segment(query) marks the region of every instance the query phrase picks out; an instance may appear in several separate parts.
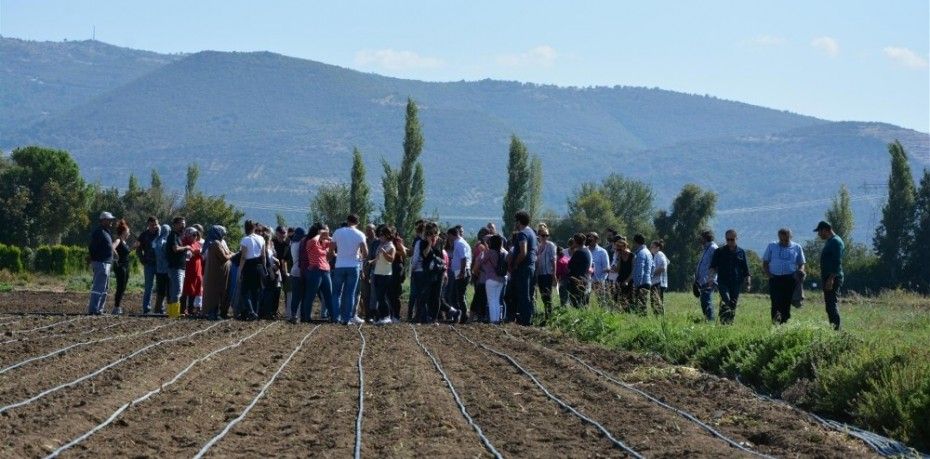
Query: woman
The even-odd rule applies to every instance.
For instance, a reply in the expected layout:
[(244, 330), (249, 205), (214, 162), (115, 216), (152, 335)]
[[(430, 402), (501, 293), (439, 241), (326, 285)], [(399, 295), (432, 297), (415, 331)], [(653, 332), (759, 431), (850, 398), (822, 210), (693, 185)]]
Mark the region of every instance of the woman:
[(123, 218), (117, 221), (116, 232), (117, 238), (113, 243), (116, 256), (114, 260), (113, 269), (116, 281), (116, 289), (114, 306), (112, 313), (117, 315), (123, 314), (122, 301), (128, 284), (129, 274), (129, 261), (130, 249), (127, 243), (129, 236), (129, 227)]
[(263, 237), (265, 244), (265, 249), (262, 261), (265, 267), (262, 283), (261, 304), (259, 311), (260, 318), (264, 320), (272, 320), (276, 318), (281, 294), (283, 277), (286, 273), (281, 272), (281, 262), (277, 257), (275, 251), (271, 232), (269, 228), (265, 228), (263, 232)]
[(586, 244), (587, 236), (582, 233), (576, 233), (572, 238), (571, 244), (572, 254), (568, 266), (568, 277), (566, 283), (569, 302), (573, 307), (580, 307), (584, 305), (587, 290), (591, 282), (591, 274), (592, 256)]
[(614, 301), (622, 310), (626, 311), (629, 307), (633, 299), (633, 292), (632, 277), (634, 254), (629, 250), (626, 238), (619, 236), (615, 242), (615, 250), (614, 265), (610, 270), (618, 273), (617, 280), (617, 284), (614, 295)]
[[(560, 306), (564, 308), (568, 302), (568, 288), (567, 284), (568, 276), (568, 267), (571, 255), (571, 250), (567, 247), (558, 247), (558, 251), (559, 257), (556, 263), (556, 275), (560, 302)], [(570, 238), (568, 245), (571, 246), (571, 240)]]
[(472, 280), (474, 284), (474, 293), (470, 304), (470, 308), (471, 317), (477, 321), (486, 321), (488, 317), (487, 305), (488, 301), (486, 290), (485, 278), (481, 275), (480, 264), (483, 257), (488, 248), (486, 240), (488, 237), (488, 232), (487, 228), (483, 227), (477, 232), (477, 240), (472, 252)]
[(304, 294), (304, 284), (302, 275), (301, 254), (300, 249), (306, 233), (303, 228), (298, 227), (294, 231), (289, 240), (290, 244), (289, 247), (292, 263), (289, 274), (290, 301), (287, 308), (286, 317), (289, 322), (293, 322), (300, 310)]
[(483, 279), (486, 291), (488, 318), (489, 322), (493, 324), (499, 324), (502, 316), (502, 308), (501, 299), (505, 285), (507, 268), (506, 263), (507, 251), (503, 249), (503, 240), (501, 236), (497, 235), (492, 235), (488, 241), (488, 248), (484, 253), (479, 265), (479, 274)]
[(262, 283), (262, 264), (264, 259), (265, 241), (263, 237), (255, 233), (256, 225), (252, 220), (246, 220), (244, 227), (245, 234), (240, 242), (239, 287), (240, 295), (237, 314), (237, 320), (258, 320), (258, 310), (260, 306), (260, 298)]
[(229, 303), (228, 289), (230, 280), (231, 261), (232, 255), (225, 240), (226, 232), (225, 226), (215, 225), (209, 231), (203, 249), (205, 269), (203, 283), (203, 308), (208, 320), (226, 319), (228, 315)]
[(435, 223), (430, 222), (425, 225), (423, 239), (420, 245), (420, 253), (423, 269), (423, 288), (420, 293), (418, 317), (418, 323), (434, 323), (438, 320), (439, 312), (444, 307), (441, 297), (442, 284), (445, 276), (446, 265), (442, 248), (442, 242), (439, 238), (439, 228)]
[[(332, 296), (331, 266), (329, 260), (332, 242), (328, 225), (316, 223), (309, 229), (304, 246), (307, 268), (303, 271), (304, 285), (304, 296), (301, 306), (300, 321), (305, 322), (310, 322), (312, 317), (312, 307), (318, 293), (322, 293), (321, 310), (329, 310), (331, 318), (334, 322), (338, 320), (339, 314), (332, 310), (333, 305)], [(296, 323), (295, 317), (290, 323)]]
[(155, 279), (156, 301), (153, 309), (155, 314), (165, 314), (165, 303), (168, 294), (169, 274), (168, 262), (166, 248), (168, 236), (171, 230), (170, 225), (164, 224), (160, 227), (158, 236), (153, 242), (153, 246), (156, 258), (156, 272)]
[(189, 255), (186, 264), (184, 281), (181, 300), (181, 314), (193, 317), (201, 315), (202, 309), (203, 281), (203, 268), (202, 245), (200, 241), (200, 234), (198, 230), (192, 226), (184, 230), (182, 242), (190, 247)]
[(380, 240), (375, 259), (371, 261), (374, 265), (372, 271), (372, 293), (369, 305), (373, 307), (377, 314), (376, 319), (378, 324), (382, 325), (392, 323), (391, 317), (392, 309), (388, 294), (388, 290), (392, 280), (393, 264), (396, 252), (393, 242), (394, 236), (392, 229), (386, 225), (382, 225), (375, 231)]
[(395, 249), (395, 255), (392, 264), (392, 278), (388, 290), (388, 297), (391, 307), (392, 321), (396, 322), (400, 322), (401, 296), (403, 292), (403, 286), (406, 280), (406, 271), (405, 267), (407, 255), (407, 249), (404, 245), (404, 241), (396, 232), (394, 227), (388, 227), (395, 235), (392, 241)]

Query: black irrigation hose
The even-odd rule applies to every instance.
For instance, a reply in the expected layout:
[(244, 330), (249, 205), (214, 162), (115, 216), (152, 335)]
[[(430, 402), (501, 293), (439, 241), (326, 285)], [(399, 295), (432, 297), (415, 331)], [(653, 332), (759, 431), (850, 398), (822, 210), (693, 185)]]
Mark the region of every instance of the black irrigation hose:
[[(688, 412), (665, 403), (648, 393), (634, 386), (614, 378), (603, 371), (590, 365), (576, 356), (565, 352), (564, 354), (577, 362), (587, 369), (603, 377), (614, 384), (633, 392), (662, 407), (674, 412), (697, 425), (730, 445), (747, 453), (757, 456), (769, 459), (773, 459), (772, 456), (766, 455), (752, 450), (724, 435)], [(507, 330), (502, 328), (503, 333), (512, 339), (524, 342), (526, 341), (517, 338), (510, 334)]]
[[(37, 316), (88, 316), (90, 315), (82, 311), (81, 313), (75, 312), (58, 312), (36, 311), (1, 311), (0, 315)], [(110, 314), (101, 314), (100, 317), (152, 317), (156, 318), (161, 317), (167, 317), (167, 314), (159, 314), (151, 313), (147, 314), (135, 313), (125, 313), (116, 315)]]
[(622, 449), (632, 456), (638, 459), (644, 459), (644, 456), (614, 437), (605, 427), (596, 421), (582, 414), (576, 409), (554, 395), (530, 372), (521, 366), (513, 357), (489, 347), (481, 343), (476, 342), (459, 332), (453, 325), (449, 327), (461, 337), (473, 345), (481, 348), (509, 361), (512, 365), (523, 373), (533, 381), (537, 387), (543, 391), (545, 395), (565, 409), (580, 419), (596, 428), (616, 446)]
[(895, 457), (899, 456), (918, 457), (930, 459), (930, 455), (923, 454), (900, 442), (878, 434), (843, 423), (821, 417), (815, 414), (796, 407), (784, 401), (757, 392), (745, 384), (737, 376), (736, 381), (745, 386), (758, 398), (763, 400), (781, 405), (804, 415), (824, 427), (843, 433), (860, 440), (878, 454), (885, 457)]
[(361, 448), (362, 422), (364, 410), (364, 381), (363, 358), (366, 345), (366, 341), (363, 333), (362, 332), (362, 324), (360, 324), (357, 331), (361, 339), (361, 346), (357, 363), (357, 365), (359, 376), (359, 387), (358, 412), (356, 422), (356, 434), (354, 452), (354, 459), (361, 459)]
[(453, 394), (454, 399), (458, 406), (461, 413), (466, 419), (476, 433), (487, 450), (497, 459), (502, 459), (503, 457), (484, 434), (480, 427), (469, 414), (459, 395), (448, 376), (443, 369), (441, 365), (431, 352), (425, 346), (420, 340), (415, 326), (411, 324), (410, 327), (412, 329), (415, 340), (420, 347), (432, 361), (435, 368), (442, 376), (447, 386)]

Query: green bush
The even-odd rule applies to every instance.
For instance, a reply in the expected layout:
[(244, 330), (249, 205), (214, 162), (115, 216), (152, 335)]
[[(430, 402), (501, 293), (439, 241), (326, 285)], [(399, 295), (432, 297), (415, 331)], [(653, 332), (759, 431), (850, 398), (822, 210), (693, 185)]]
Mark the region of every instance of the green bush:
[(0, 244), (0, 269), (4, 269), (13, 273), (18, 273), (24, 271), (24, 265), (22, 255), (22, 251), (17, 247)]
[(41, 246), (36, 249), (35, 254), (35, 270), (42, 273), (60, 275), (67, 275), (81, 272), (86, 270), (86, 260), (87, 252), (86, 248), (76, 246), (55, 245), (51, 246)]

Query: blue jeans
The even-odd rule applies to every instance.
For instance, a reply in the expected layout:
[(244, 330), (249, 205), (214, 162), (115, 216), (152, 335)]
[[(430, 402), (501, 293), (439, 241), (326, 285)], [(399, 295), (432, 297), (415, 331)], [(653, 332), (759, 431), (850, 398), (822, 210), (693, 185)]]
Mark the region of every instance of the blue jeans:
[(535, 308), (532, 300), (531, 281), (535, 270), (531, 267), (525, 267), (516, 270), (512, 273), (511, 282), (513, 283), (514, 295), (517, 305), (517, 323), (523, 325), (531, 325)]
[(345, 323), (352, 319), (356, 314), (356, 310), (355, 297), (359, 279), (360, 271), (359, 267), (351, 267), (347, 268), (335, 268), (332, 273), (332, 285), (333, 289), (332, 300), (332, 312), (331, 316), (334, 321), (338, 320)]
[(154, 280), (157, 269), (155, 264), (151, 265), (143, 265), (144, 273), (144, 290), (142, 302), (142, 309), (143, 313), (150, 313), (151, 297), (154, 286)]
[(179, 302), (184, 281), (185, 275), (185, 269), (181, 269), (169, 268), (169, 278), (168, 303), (170, 304)]
[(701, 287), (700, 292), (700, 305), (703, 313), (707, 321), (714, 321), (713, 291), (713, 288)]
[(92, 262), (93, 278), (88, 308), (88, 314), (94, 315), (98, 315), (103, 313), (106, 301), (111, 263)]
[(326, 308), (331, 310), (330, 317), (337, 317), (333, 313), (332, 300), (333, 299), (331, 277), (330, 272), (317, 269), (309, 269), (303, 271), (303, 286), (304, 284), (303, 297), (300, 312), (301, 321), (308, 322), (311, 320), (313, 303), (316, 298), (318, 293), (322, 293), (322, 301), (321, 308)]
[(298, 312), (302, 311), (302, 305), (305, 287), (304, 289), (305, 284), (303, 276), (290, 276), (290, 302), (287, 309), (287, 319), (298, 318)]

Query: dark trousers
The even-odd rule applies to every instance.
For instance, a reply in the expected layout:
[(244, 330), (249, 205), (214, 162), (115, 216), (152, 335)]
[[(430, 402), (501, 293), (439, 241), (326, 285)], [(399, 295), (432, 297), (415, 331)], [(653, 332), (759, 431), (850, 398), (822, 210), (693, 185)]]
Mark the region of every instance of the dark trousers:
[(514, 286), (514, 298), (516, 302), (517, 310), (516, 320), (519, 325), (531, 325), (535, 309), (530, 288), (531, 280), (535, 270), (531, 267), (525, 267), (516, 270), (513, 272), (511, 281)]
[(792, 299), (796, 284), (796, 280), (794, 274), (775, 276), (770, 277), (769, 285), (771, 302), (771, 315), (773, 322), (784, 323), (790, 319), (791, 305)]
[(720, 297), (719, 318), (721, 324), (732, 324), (735, 318), (735, 314), (741, 289), (743, 282), (739, 281), (734, 281), (730, 282), (721, 282), (717, 285)]
[(401, 297), (403, 290), (403, 277), (399, 275), (395, 274), (391, 276), (391, 281), (388, 287), (388, 298), (390, 305), (392, 319), (396, 320), (400, 320), (401, 308)]
[(165, 303), (168, 292), (168, 272), (163, 273), (156, 273), (155, 278), (155, 284), (156, 300), (153, 309), (155, 313), (162, 314), (165, 312)]
[(544, 307), (544, 313), (547, 320), (552, 316), (552, 293), (554, 282), (554, 276), (550, 274), (544, 274), (536, 276), (536, 281)]
[(424, 279), (418, 302), (420, 306), (419, 323), (434, 323), (438, 318), (440, 311), (448, 311), (448, 306), (441, 300), (442, 284), (442, 279), (432, 280)]
[(633, 312), (645, 316), (647, 313), (647, 305), (652, 286), (648, 284), (645, 284), (640, 286), (634, 287), (632, 294), (633, 296), (630, 309)]
[(391, 281), (392, 276), (388, 275), (373, 275), (368, 306), (368, 316), (376, 320), (380, 320), (389, 317), (391, 313), (391, 307), (388, 295), (388, 291)]
[(121, 308), (123, 298), (128, 285), (129, 273), (129, 265), (123, 265), (115, 264), (113, 268), (113, 272), (115, 276), (116, 283), (116, 287), (114, 308)]
[[(840, 317), (838, 309), (838, 300), (837, 293), (842, 286), (844, 280), (840, 278), (835, 278), (833, 288), (831, 291), (824, 291), (824, 296), (826, 312), (830, 323), (836, 331), (840, 329)], [(823, 279), (825, 285), (826, 279)]]
[(408, 308), (407, 317), (408, 321), (413, 320), (415, 312), (418, 322), (420, 318), (419, 311), (422, 309), (418, 303), (424, 282), (424, 273), (421, 271), (414, 271), (411, 273), (410, 284), (410, 289), (408, 301)]
[(263, 288), (262, 292), (260, 316), (263, 319), (272, 319), (277, 317), (282, 288), (277, 286), (272, 286), (270, 287)]
[(452, 300), (450, 305), (459, 310), (459, 322), (465, 324), (468, 319), (468, 311), (465, 299), (468, 286), (470, 282), (470, 277), (466, 275), (466, 277), (450, 279), (451, 297)]
[(655, 315), (664, 315), (664, 294), (667, 289), (659, 284), (654, 284), (651, 289), (651, 306)]
[(240, 289), (240, 297), (238, 305), (237, 315), (240, 320), (248, 320), (257, 319), (261, 302), (261, 273), (259, 269), (261, 261), (258, 257), (245, 261), (242, 266)]
[(480, 283), (474, 283), (474, 290), (470, 305), (470, 313), (472, 318), (476, 320), (488, 318), (488, 301), (486, 284)]

